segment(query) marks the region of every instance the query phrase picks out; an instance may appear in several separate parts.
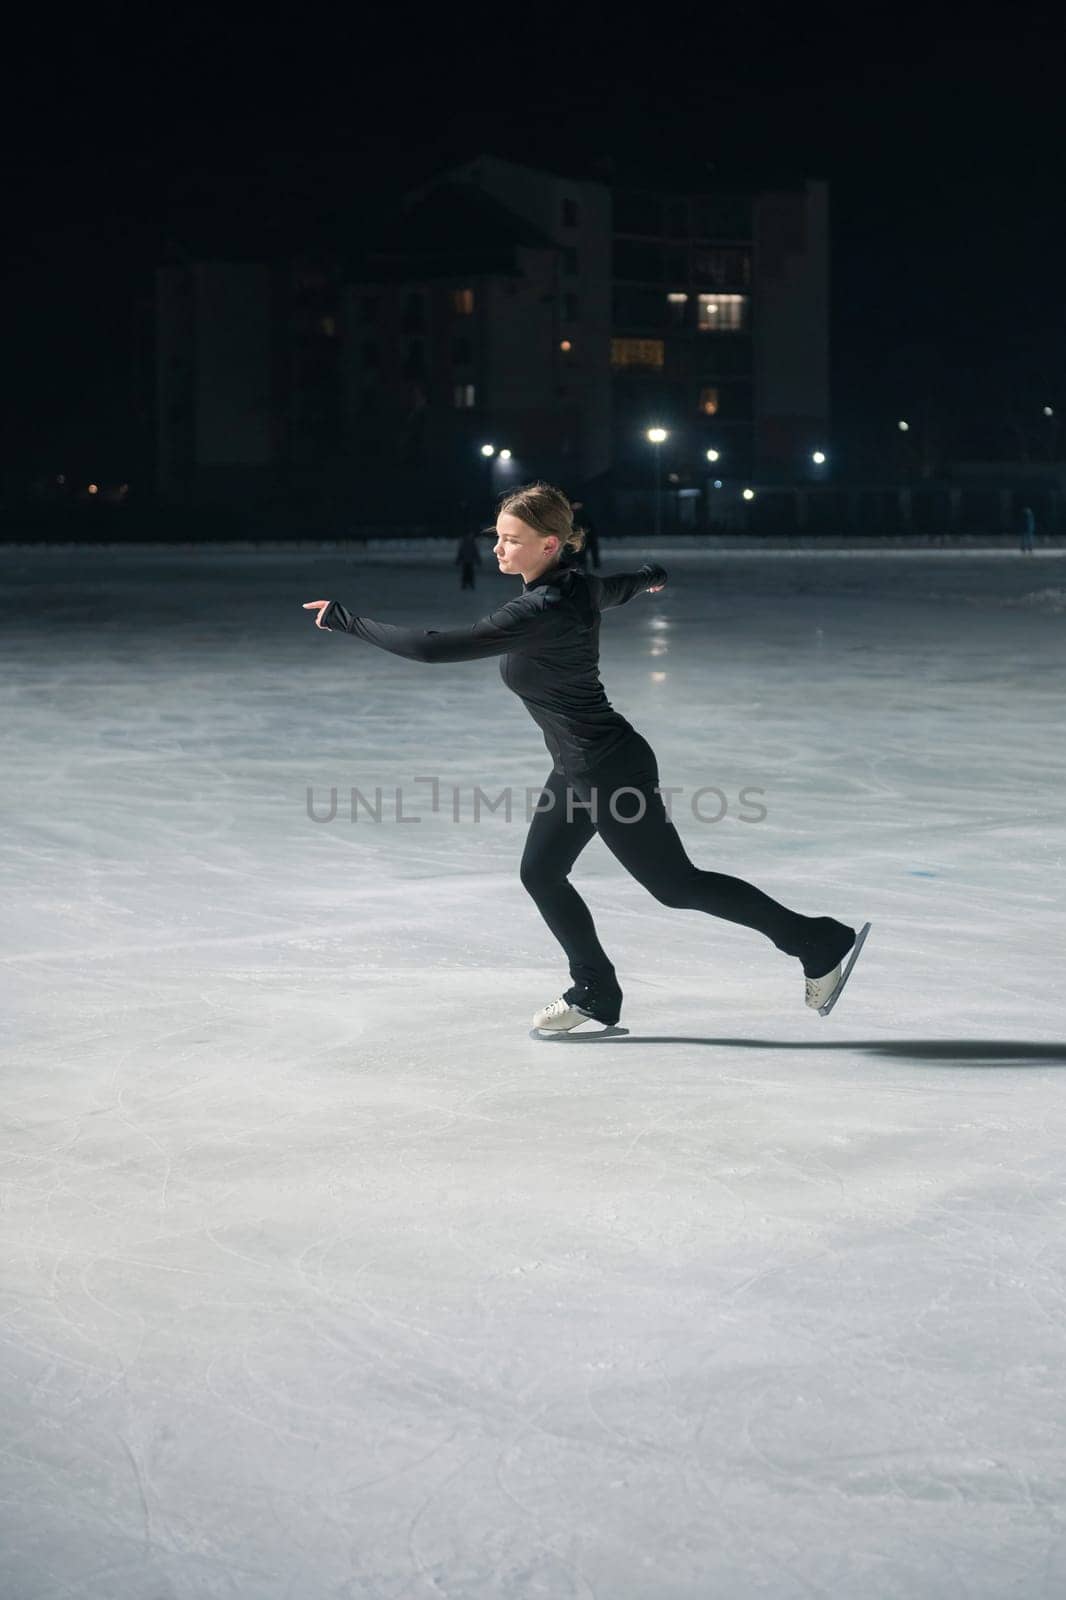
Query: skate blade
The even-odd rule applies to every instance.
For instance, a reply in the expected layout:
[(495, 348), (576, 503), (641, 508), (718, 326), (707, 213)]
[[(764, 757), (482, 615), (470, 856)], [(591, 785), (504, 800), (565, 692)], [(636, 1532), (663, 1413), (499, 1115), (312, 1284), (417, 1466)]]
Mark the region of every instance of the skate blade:
[(818, 1010), (818, 1014), (824, 1017), (830, 1013), (841, 994), (864, 944), (872, 925), (868, 921), (862, 928), (857, 937), (849, 957), (847, 964), (842, 973), (840, 981), (830, 997)]
[(629, 1035), (628, 1028), (612, 1025), (602, 1025), (594, 1029), (586, 1031), (581, 1024), (575, 1028), (567, 1030), (552, 1030), (533, 1028), (529, 1031), (529, 1038), (536, 1040), (582, 1042)]

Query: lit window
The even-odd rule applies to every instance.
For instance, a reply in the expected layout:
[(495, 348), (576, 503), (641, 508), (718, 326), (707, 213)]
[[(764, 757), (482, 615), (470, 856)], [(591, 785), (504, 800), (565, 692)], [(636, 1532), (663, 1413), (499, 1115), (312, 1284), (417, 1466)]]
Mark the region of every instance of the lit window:
[(336, 319), (332, 316), (327, 315), (320, 319), (320, 330), (323, 335), (330, 338), (336, 337), (337, 328), (336, 323)]
[(700, 389), (699, 408), (704, 415), (713, 416), (718, 413), (720, 401), (719, 390), (715, 387), (704, 387)]
[(454, 385), (454, 406), (459, 409), (472, 409), (475, 405), (475, 385), (467, 383)]
[(717, 294), (700, 293), (699, 298), (699, 327), (701, 331), (740, 331), (746, 327), (748, 296), (736, 294)]
[(667, 301), (672, 304), (685, 304), (689, 296), (684, 292), (671, 292), (667, 294)]
[(473, 314), (475, 303), (474, 289), (465, 288), (452, 291), (451, 299), (453, 312), (459, 315), (469, 315)]
[(663, 340), (652, 339), (615, 338), (611, 340), (611, 366), (623, 368), (628, 367), (660, 369), (664, 366), (665, 345)]

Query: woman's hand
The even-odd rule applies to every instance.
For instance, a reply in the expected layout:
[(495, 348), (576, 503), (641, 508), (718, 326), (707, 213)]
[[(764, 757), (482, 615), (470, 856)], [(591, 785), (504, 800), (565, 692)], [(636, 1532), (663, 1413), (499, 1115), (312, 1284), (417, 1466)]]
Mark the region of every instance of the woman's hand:
[(323, 631), (334, 631), (330, 628), (324, 627), (321, 620), (323, 613), (333, 602), (329, 600), (318, 600), (304, 603), (303, 609), (310, 609), (316, 611), (315, 625)]

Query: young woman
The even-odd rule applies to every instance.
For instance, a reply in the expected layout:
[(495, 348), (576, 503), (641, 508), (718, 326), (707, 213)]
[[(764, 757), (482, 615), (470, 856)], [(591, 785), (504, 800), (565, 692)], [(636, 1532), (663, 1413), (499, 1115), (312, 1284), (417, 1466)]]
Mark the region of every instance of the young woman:
[[(520, 869), (522, 882), (567, 956), (573, 986), (534, 1015), (535, 1028), (563, 1033), (591, 1019), (611, 1028), (618, 1023), (623, 995), (613, 965), (599, 942), (590, 912), (567, 877), (577, 856), (597, 831), (620, 862), (661, 904), (698, 910), (759, 931), (804, 967), (807, 1005), (826, 1013), (839, 995), (865, 934), (830, 918), (801, 916), (740, 879), (697, 868), (689, 859), (659, 793), (656, 757), (647, 742), (608, 702), (598, 672), (600, 611), (662, 588), (668, 575), (658, 564), (645, 564), (637, 572), (600, 577), (578, 571), (571, 561), (584, 542), (564, 493), (539, 481), (505, 496), (499, 504), (494, 552), (501, 572), (523, 578), (523, 592), (468, 628), (420, 631), (352, 615), (339, 601), (307, 601), (321, 630), (339, 629), (399, 655), (431, 664), (500, 656), (502, 681), (520, 697), (543, 733), (553, 764), (530, 825)], [(855, 947), (846, 972), (840, 962)]]

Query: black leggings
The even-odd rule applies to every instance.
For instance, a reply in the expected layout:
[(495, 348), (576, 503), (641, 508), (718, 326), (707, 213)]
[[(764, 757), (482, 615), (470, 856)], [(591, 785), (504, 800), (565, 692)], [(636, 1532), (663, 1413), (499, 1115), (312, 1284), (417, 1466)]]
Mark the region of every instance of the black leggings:
[(597, 832), (622, 865), (664, 905), (698, 910), (755, 929), (789, 955), (801, 954), (812, 920), (790, 910), (739, 878), (699, 869), (690, 859), (657, 791), (658, 772), (655, 754), (642, 735), (634, 734), (584, 779), (551, 772), (530, 825), (520, 868), (522, 882), (566, 954), (575, 988), (566, 997), (572, 1000), (585, 990), (598, 1000), (609, 1021), (616, 1020), (622, 995), (611, 963), (600, 945), (589, 909), (567, 878), (579, 853)]

